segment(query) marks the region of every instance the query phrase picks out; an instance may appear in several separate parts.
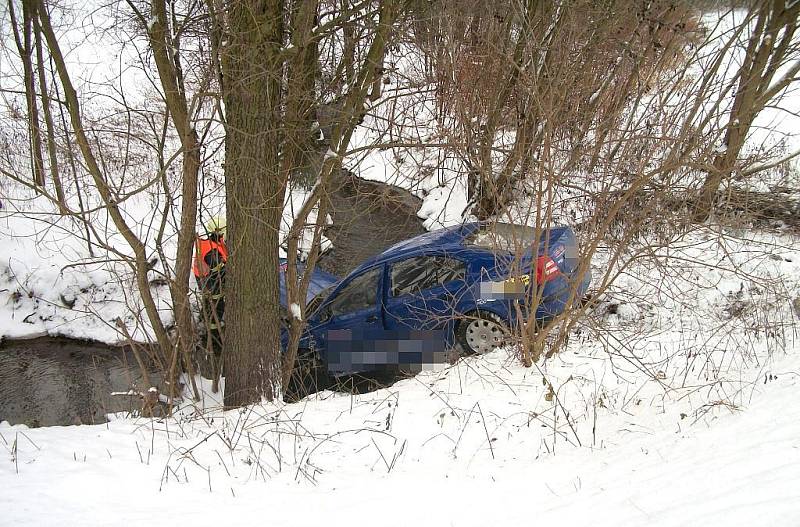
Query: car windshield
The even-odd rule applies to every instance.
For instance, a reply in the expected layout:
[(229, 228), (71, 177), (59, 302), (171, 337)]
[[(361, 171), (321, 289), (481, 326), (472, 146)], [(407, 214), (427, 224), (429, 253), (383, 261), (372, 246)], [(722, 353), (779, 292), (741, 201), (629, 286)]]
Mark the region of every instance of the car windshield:
[(512, 252), (519, 250), (527, 250), (532, 244), (535, 238), (535, 230), (533, 227), (503, 223), (489, 224), (491, 225), (482, 226), (465, 241), (465, 244), (490, 249), (494, 251), (498, 250)]
[(312, 315), (317, 309), (325, 298), (327, 298), (334, 288), (335, 284), (321, 291), (310, 300), (307, 304), (306, 309), (306, 313)]

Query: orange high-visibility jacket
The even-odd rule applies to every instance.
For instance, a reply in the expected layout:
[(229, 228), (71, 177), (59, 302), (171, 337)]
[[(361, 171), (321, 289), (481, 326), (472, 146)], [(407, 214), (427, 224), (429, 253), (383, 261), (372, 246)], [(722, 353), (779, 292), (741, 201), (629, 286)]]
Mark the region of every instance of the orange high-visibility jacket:
[(215, 241), (198, 237), (196, 241), (195, 252), (195, 256), (193, 266), (194, 275), (198, 278), (205, 278), (210, 274), (211, 270), (205, 260), (205, 258), (211, 250), (218, 250), (223, 262), (226, 262), (228, 257), (228, 250), (223, 240)]

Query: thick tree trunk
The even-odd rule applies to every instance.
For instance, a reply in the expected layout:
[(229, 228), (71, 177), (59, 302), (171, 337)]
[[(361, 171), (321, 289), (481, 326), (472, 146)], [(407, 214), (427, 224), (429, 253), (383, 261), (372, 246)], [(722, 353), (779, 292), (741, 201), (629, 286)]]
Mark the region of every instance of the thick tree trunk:
[[(195, 235), (195, 228), (197, 213), (197, 192), (200, 163), (200, 144), (188, 109), (189, 105), (182, 85), (179, 64), (172, 61), (179, 61), (179, 49), (173, 40), (169, 30), (166, 4), (164, 0), (155, 0), (152, 5), (152, 20), (148, 27), (150, 41), (169, 113), (180, 138), (183, 153), (182, 164), (182, 194), (180, 228), (178, 234), (175, 273), (170, 288), (179, 340), (178, 344), (183, 360), (184, 368), (189, 375), (195, 398), (200, 396), (193, 377), (192, 355), (195, 342), (195, 333), (189, 298), (189, 284)], [(173, 355), (170, 377), (176, 377), (177, 355)]]
[(226, 277), (225, 349), (224, 353), (225, 405), (231, 407), (246, 405), (275, 397), (280, 383), (280, 358), (278, 292), (278, 229), (281, 217), (285, 188), (281, 177), (278, 157), (282, 67), (280, 52), (282, 41), (284, 6), (281, 0), (243, 0), (229, 4), (226, 45), (222, 52), (226, 122), (226, 151), (225, 176), (229, 255)]

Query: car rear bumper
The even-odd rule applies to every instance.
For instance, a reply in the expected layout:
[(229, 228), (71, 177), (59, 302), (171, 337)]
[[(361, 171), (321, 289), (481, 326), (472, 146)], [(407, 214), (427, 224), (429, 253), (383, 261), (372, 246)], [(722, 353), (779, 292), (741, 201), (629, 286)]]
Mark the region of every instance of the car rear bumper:
[(545, 288), (543, 297), (536, 308), (536, 313), (535, 317), (537, 321), (545, 322), (554, 318), (562, 313), (572, 305), (576, 305), (587, 293), (591, 280), (590, 272), (586, 272), (579, 284), (574, 288), (574, 279), (564, 276), (562, 276), (551, 282)]

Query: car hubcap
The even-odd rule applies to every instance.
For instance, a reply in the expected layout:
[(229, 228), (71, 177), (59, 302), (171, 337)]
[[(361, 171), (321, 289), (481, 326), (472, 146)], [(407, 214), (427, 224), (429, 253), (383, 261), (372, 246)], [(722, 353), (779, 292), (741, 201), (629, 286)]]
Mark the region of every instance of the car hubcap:
[(499, 324), (490, 320), (482, 319), (478, 319), (471, 322), (467, 328), (466, 333), (466, 341), (473, 352), (480, 354), (487, 353), (504, 344), (506, 334), (505, 329)]

